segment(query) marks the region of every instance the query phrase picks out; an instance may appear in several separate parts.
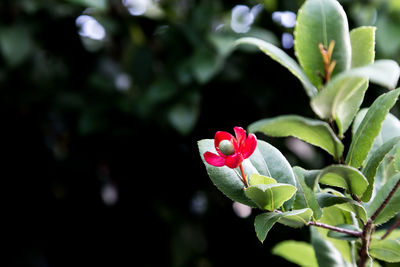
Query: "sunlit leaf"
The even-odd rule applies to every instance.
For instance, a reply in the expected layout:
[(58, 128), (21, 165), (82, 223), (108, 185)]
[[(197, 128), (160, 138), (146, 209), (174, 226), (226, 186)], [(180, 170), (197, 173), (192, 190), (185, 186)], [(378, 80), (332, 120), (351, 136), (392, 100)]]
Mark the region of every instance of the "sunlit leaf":
[(335, 158), (339, 158), (342, 154), (344, 147), (340, 141), (327, 123), (317, 120), (310, 119), (295, 115), (285, 115), (274, 118), (261, 120), (251, 124), (249, 127), (249, 132), (261, 132), (267, 135), (275, 137), (281, 137), (294, 136), (304, 141), (319, 147), (325, 150)]
[(284, 218), (286, 219), (284, 224), (293, 227), (300, 227), (305, 225), (311, 217), (312, 213), (311, 209), (304, 209), (300, 210), (296, 210), (287, 212), (269, 212), (263, 213), (257, 216), (254, 223), (255, 227), (256, 234), (259, 240), (263, 243), (266, 238), (268, 233), (274, 225), (277, 222)]
[[(400, 173), (397, 174), (390, 178), (388, 180), (380, 189), (376, 194), (371, 203), (367, 208), (367, 213), (369, 217), (372, 216), (385, 201), (385, 200), (390, 193), (392, 191), (396, 184), (400, 182)], [(394, 217), (400, 210), (400, 191), (398, 188), (394, 194), (386, 205), (374, 220), (374, 224), (382, 224), (386, 222), (390, 219)]]
[(323, 169), (319, 175), (318, 180), (320, 183), (346, 189), (347, 193), (354, 194), (360, 198), (368, 186), (368, 181), (360, 171), (356, 169), (349, 166), (343, 165), (332, 165)]
[(365, 223), (367, 220), (366, 210), (364, 208), (361, 204), (354, 200), (346, 197), (341, 194), (340, 193), (333, 190), (328, 190), (332, 192), (330, 193), (322, 192), (317, 194), (317, 198), (318, 202), (322, 209), (323, 208), (333, 206), (349, 212), (352, 212)]
[[(352, 265), (344, 259), (340, 251), (328, 240), (324, 238), (318, 230), (314, 228), (310, 228), (311, 234), (311, 242), (313, 246), (316, 255), (318, 266), (331, 267), (336, 267), (340, 266), (347, 267)], [(338, 240), (336, 241), (346, 242), (342, 240)]]
[(318, 267), (316, 256), (313, 248), (311, 244), (300, 241), (288, 240), (279, 243), (272, 248), (272, 254), (280, 256), (291, 262), (303, 267)]
[(297, 21), (294, 34), (295, 38), (295, 49), (297, 57), (307, 76), (318, 89), (323, 85), (320, 74), (324, 74), (324, 69), (323, 60), (318, 47), (319, 43), (322, 43), (326, 49), (331, 41), (335, 41), (335, 46), (333, 51), (332, 60), (336, 60), (336, 65), (333, 74), (334, 75), (350, 68), (351, 58), (351, 47), (348, 23), (346, 14), (338, 1), (332, 0), (307, 0), (298, 11)]
[(376, 27), (366, 26), (362, 26), (351, 30), (350, 34), (350, 38), (352, 51), (351, 68), (355, 68), (363, 66), (369, 64), (373, 62), (375, 57), (375, 37)]
[(367, 188), (363, 195), (362, 199), (364, 202), (368, 202), (370, 200), (374, 186), (375, 178), (379, 165), (383, 160), (388, 153), (400, 142), (400, 137), (394, 137), (375, 150), (367, 160), (365, 166), (362, 170), (363, 173), (367, 179), (369, 183)]
[(391, 239), (379, 240), (374, 240), (373, 238), (370, 245), (369, 252), (371, 256), (380, 260), (388, 262), (400, 262), (400, 241)]
[(322, 211), (319, 205), (315, 196), (315, 194), (311, 188), (306, 184), (304, 176), (306, 171), (306, 170), (303, 169), (299, 167), (294, 167), (293, 170), (295, 174), (297, 181), (297, 189), (295, 201), (293, 205), (295, 209), (309, 208), (313, 211), (313, 215), (314, 219), (319, 219), (322, 215)]
[(260, 184), (249, 186), (245, 191), (246, 196), (251, 199), (255, 203), (256, 203), (259, 208), (266, 210), (273, 211), (281, 207), (285, 201), (289, 200), (293, 196), (297, 189), (293, 185), (276, 183), (271, 183), (269, 184)]
[(375, 139), (378, 135), (381, 129), (384, 120), (389, 111), (394, 105), (396, 102), (400, 92), (400, 88), (384, 94), (383, 94), (376, 99), (369, 109), (353, 137), (346, 159), (346, 164), (347, 164), (356, 168), (360, 167), (364, 162), (373, 144)]

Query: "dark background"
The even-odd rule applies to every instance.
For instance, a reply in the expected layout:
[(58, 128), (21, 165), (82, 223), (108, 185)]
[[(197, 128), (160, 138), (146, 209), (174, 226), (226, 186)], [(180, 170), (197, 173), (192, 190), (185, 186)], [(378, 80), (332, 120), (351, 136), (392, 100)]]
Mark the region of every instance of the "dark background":
[[(160, 1), (163, 17), (131, 16), (121, 1), (95, 1), (81, 0), (59, 1), (0, 1), (0, 95), (1, 127), (0, 150), (3, 155), (1, 162), (2, 232), (3, 254), (0, 266), (250, 266), (261, 263), (271, 266), (288, 263), (269, 252), (275, 243), (288, 239), (308, 241), (308, 229), (298, 230), (278, 225), (273, 228), (264, 244), (257, 241), (252, 222), (257, 211), (244, 219), (237, 216), (232, 209), (232, 202), (216, 189), (209, 180), (197, 149), (197, 140), (213, 137), (217, 130), (231, 131), (234, 126), (247, 127), (250, 123), (261, 118), (293, 113), (313, 117), (307, 97), (298, 80), (285, 69), (264, 55), (253, 50), (237, 50), (225, 55), (211, 40), (213, 36), (236, 38), (243, 36), (230, 31), (229, 24), (231, 10), (237, 4), (253, 6), (261, 2), (247, 1), (186, 0)], [(362, 25), (378, 25), (377, 58), (399, 59), (400, 35), (399, 17), (400, 8), (396, 1), (342, 1), (349, 18), (350, 28)], [(272, 21), (273, 11), (297, 11), (303, 1), (267, 1), (251, 28), (260, 30), (265, 38), (279, 46), (282, 33), (294, 31)], [(75, 19), (84, 13), (96, 18), (106, 31), (106, 38), (100, 42), (80, 35)], [(283, 139), (271, 139), (259, 136), (279, 148), (294, 166), (298, 164), (306, 168), (319, 168), (326, 160), (325, 155), (316, 150), (318, 160), (312, 163), (293, 154)], [(120, 73), (130, 78), (129, 86), (121, 89), (114, 82)], [(372, 87), (367, 94), (367, 103), (383, 90)], [(108, 201), (103, 191), (109, 189), (116, 199)], [(216, 25), (224, 24), (222, 32), (215, 31)], [(294, 56), (292, 48), (285, 51)]]

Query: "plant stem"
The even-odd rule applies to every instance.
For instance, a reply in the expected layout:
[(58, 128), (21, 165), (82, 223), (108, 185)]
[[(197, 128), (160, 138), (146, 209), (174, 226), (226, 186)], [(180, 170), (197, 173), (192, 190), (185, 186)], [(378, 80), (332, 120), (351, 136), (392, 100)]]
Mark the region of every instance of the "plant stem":
[(242, 180), (246, 188), (249, 187), (246, 176), (244, 173), (243, 167), (241, 163), (240, 165), (239, 165), (242, 177)]
[[(368, 253), (369, 246), (372, 232), (374, 231), (374, 227), (373, 222), (377, 217), (380, 213), (386, 206), (395, 193), (396, 191), (400, 186), (400, 179), (396, 184), (382, 203), (374, 213), (368, 220), (363, 229), (362, 236), (361, 235), (362, 243), (359, 253), (360, 259), (358, 266), (361, 267), (365, 267), (368, 259), (369, 258)], [(392, 226), (388, 231), (382, 238), (382, 239), (388, 235), (389, 235), (392, 230), (391, 231)], [(399, 225), (400, 225), (400, 220), (398, 220), (394, 225), (394, 229)]]
[(396, 191), (400, 186), (400, 178), (399, 180), (390, 192), (386, 198), (382, 203), (371, 217), (371, 220), (374, 221), (379, 214), (386, 206), (395, 193)]
[(400, 218), (398, 218), (395, 222), (386, 232), (381, 238), (381, 240), (385, 239), (389, 234), (390, 236), (390, 233), (398, 227), (400, 226)]
[(361, 235), (362, 243), (359, 253), (359, 257), (360, 257), (358, 265), (360, 267), (365, 267), (368, 259), (369, 257), (368, 253), (368, 249), (370, 244), (371, 233), (373, 226), (371, 218), (370, 220), (369, 218), (363, 229), (362, 236)]
[(310, 221), (309, 220), (308, 225), (310, 225), (327, 229), (346, 234), (355, 236), (360, 237), (362, 236), (362, 232), (345, 229), (322, 223), (318, 222)]

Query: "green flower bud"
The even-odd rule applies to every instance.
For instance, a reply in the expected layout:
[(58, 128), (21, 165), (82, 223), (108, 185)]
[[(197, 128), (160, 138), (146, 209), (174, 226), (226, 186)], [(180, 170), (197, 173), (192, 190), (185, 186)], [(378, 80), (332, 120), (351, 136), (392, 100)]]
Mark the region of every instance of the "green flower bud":
[(223, 154), (227, 156), (231, 155), (235, 153), (235, 150), (233, 145), (230, 141), (226, 140), (222, 140), (219, 144), (219, 149), (221, 152)]

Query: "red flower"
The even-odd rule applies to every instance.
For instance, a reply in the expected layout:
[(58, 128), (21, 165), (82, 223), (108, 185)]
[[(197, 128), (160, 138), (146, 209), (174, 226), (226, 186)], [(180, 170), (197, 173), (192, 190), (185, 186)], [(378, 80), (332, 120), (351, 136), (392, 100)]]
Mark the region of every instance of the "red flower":
[(237, 168), (243, 161), (245, 159), (251, 156), (255, 149), (257, 145), (257, 140), (255, 134), (249, 134), (247, 138), (246, 132), (243, 128), (239, 127), (234, 127), (234, 130), (236, 138), (227, 132), (221, 131), (216, 132), (214, 140), (214, 143), (217, 154), (208, 151), (204, 153), (204, 158), (207, 163), (216, 167), (227, 166), (230, 168)]

